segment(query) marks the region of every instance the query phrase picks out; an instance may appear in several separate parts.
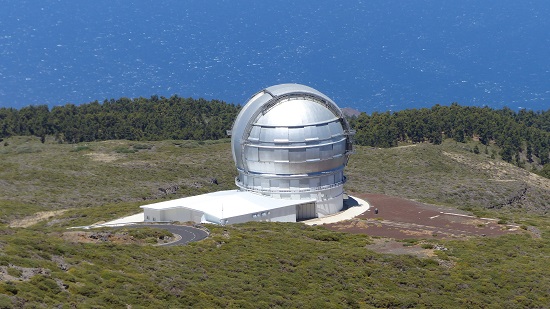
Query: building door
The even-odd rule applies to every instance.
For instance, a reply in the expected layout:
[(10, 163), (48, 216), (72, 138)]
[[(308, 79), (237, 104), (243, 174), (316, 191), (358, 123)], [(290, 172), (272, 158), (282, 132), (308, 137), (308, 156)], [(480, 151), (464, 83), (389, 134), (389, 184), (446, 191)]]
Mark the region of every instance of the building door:
[(317, 217), (315, 203), (313, 202), (311, 203), (304, 204), (298, 205), (296, 205), (296, 221), (298, 221), (310, 219), (315, 218)]

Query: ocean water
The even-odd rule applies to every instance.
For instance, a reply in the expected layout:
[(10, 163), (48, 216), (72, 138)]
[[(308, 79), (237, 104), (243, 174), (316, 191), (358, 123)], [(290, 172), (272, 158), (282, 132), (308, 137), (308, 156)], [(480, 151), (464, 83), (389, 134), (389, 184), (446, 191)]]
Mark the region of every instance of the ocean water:
[(373, 0), (355, 1), (255, 1), (249, 0), (229, 1), (144, 0), (136, 1), (108, 0), (84, 1), (54, 0), (0, 1), (0, 106), (20, 107), (33, 104), (60, 105), (123, 97), (178, 96), (221, 100), (241, 104), (257, 91), (274, 84), (291, 82), (309, 85), (328, 95), (341, 107), (349, 107), (368, 112), (424, 107), (455, 102), (466, 105), (536, 109), (550, 109), (550, 2), (545, 0), (455, 1), (418, 0), (402, 1)]

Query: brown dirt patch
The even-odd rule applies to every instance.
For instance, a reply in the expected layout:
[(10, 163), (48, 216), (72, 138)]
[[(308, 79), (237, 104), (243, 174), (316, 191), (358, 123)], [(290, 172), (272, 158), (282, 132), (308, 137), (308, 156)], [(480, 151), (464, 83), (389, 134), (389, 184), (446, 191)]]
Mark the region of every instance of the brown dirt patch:
[(61, 236), (64, 240), (75, 243), (99, 243), (103, 242), (126, 243), (131, 243), (135, 240), (127, 235), (117, 235), (109, 233), (100, 233), (77, 231), (71, 231), (69, 232), (64, 232)]
[(385, 238), (378, 239), (374, 239), (374, 243), (367, 245), (367, 248), (380, 253), (399, 254), (408, 254), (413, 255), (419, 257), (434, 257), (435, 255), (433, 249), (425, 249), (418, 245), (412, 246), (405, 246), (405, 244), (391, 239)]
[[(496, 219), (482, 218), (477, 218), (466, 212), (455, 209), (425, 204), (397, 197), (393, 197), (380, 194), (354, 194), (358, 197), (368, 201), (371, 207), (368, 211), (353, 219), (337, 223), (325, 225), (328, 229), (345, 232), (366, 234), (374, 236), (397, 239), (425, 238), (438, 239), (461, 238), (475, 236), (497, 236), (520, 231), (518, 226), (498, 224)], [(376, 207), (379, 212), (375, 214)]]
[[(60, 235), (64, 240), (75, 243), (102, 243), (106, 242), (120, 244), (140, 244), (138, 245), (150, 244), (146, 240), (142, 239), (137, 239), (125, 232), (120, 233), (106, 232), (95, 232), (73, 231), (65, 232)], [(159, 240), (158, 243), (163, 243), (173, 241), (175, 237), (168, 237), (165, 239)]]
[(464, 165), (477, 170), (487, 172), (491, 175), (494, 175), (492, 181), (509, 182), (523, 181), (531, 186), (546, 190), (550, 190), (550, 181), (543, 177), (527, 171), (523, 169), (510, 169), (511, 165), (508, 163), (501, 161), (491, 161), (477, 162), (465, 156), (455, 153), (443, 152), (444, 155)]
[(67, 211), (69, 209), (63, 209), (65, 210), (50, 211), (38, 212), (31, 216), (26, 217), (21, 219), (14, 220), (8, 225), (11, 227), (21, 227), (25, 228), (33, 225), (41, 221), (47, 220), (51, 218), (61, 214)]
[(107, 163), (112, 162), (122, 157), (123, 156), (115, 154), (97, 153), (91, 153), (87, 154), (84, 154), (89, 157), (94, 161), (103, 162)]

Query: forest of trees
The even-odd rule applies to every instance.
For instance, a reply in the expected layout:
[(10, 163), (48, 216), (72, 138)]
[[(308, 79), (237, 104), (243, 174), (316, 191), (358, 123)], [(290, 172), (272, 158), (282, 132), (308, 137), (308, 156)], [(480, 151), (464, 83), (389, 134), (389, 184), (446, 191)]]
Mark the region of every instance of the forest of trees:
[[(106, 100), (101, 104), (97, 101), (80, 105), (69, 104), (54, 107), (50, 110), (47, 105), (30, 106), (19, 109), (9, 108), (0, 108), (0, 138), (18, 135), (32, 135), (40, 137), (44, 140), (47, 135), (54, 136), (58, 142), (74, 143), (115, 139), (142, 140), (186, 139), (201, 140), (218, 139), (227, 137), (226, 130), (231, 129), (232, 124), (241, 107), (216, 100), (207, 101), (203, 99), (181, 98), (175, 95), (169, 98), (155, 96), (148, 98)], [(427, 142), (440, 145), (444, 138), (451, 138), (459, 142), (464, 142), (475, 137), (484, 145), (494, 143), (501, 149), (499, 155), (503, 160), (520, 166), (525, 165), (525, 161), (543, 167), (540, 172), (550, 174), (550, 110), (537, 112), (522, 110), (515, 112), (508, 108), (497, 110), (486, 107), (461, 106), (454, 102), (449, 106), (436, 105), (431, 108), (411, 109), (396, 112), (374, 113), (370, 115), (362, 113), (358, 116), (350, 118), (350, 123), (356, 131), (355, 142), (359, 145), (378, 147), (393, 147), (403, 142), (414, 143)]]
[(175, 95), (169, 98), (153, 96), (149, 99), (143, 98), (130, 99), (126, 98), (106, 100), (101, 104), (97, 101), (76, 106), (72, 104), (54, 107), (50, 110), (46, 105), (24, 107), (19, 110), (11, 108), (0, 108), (0, 138), (16, 135), (35, 135), (43, 138), (47, 135), (54, 135), (59, 142), (73, 143), (115, 139), (144, 140), (186, 139), (200, 140), (217, 139), (227, 137), (226, 130), (230, 129), (240, 107), (217, 100), (208, 101), (203, 99), (181, 98)]
[(519, 154), (523, 153), (527, 161), (531, 163), (538, 159), (538, 164), (543, 165), (550, 163), (550, 111), (540, 112), (521, 110), (517, 113), (508, 108), (497, 110), (486, 107), (476, 107), (462, 106), (454, 103), (449, 106), (436, 105), (429, 109), (410, 109), (397, 112), (375, 113), (368, 115), (364, 113), (350, 120), (352, 125), (357, 131), (355, 138), (356, 144), (377, 147), (389, 147), (396, 146), (400, 142), (410, 142), (414, 143), (425, 142), (440, 144), (444, 138), (452, 138), (458, 142), (464, 142), (468, 139), (477, 138), (484, 146), (494, 142), (501, 150), (499, 154), (503, 160), (521, 166), (523, 163)]

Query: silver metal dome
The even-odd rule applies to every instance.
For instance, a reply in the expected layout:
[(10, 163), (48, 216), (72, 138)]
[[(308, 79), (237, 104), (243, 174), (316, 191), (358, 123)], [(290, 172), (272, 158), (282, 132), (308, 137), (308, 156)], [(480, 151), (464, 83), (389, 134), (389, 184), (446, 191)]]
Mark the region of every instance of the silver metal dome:
[(343, 170), (352, 151), (352, 131), (338, 106), (328, 97), (314, 89), (300, 84), (281, 84), (264, 89), (253, 96), (246, 104), (238, 115), (231, 131), (233, 156), (239, 175), (236, 179), (236, 183), (241, 189), (258, 193), (276, 198), (304, 200), (316, 200), (316, 216), (321, 216), (341, 211), (344, 179)]

